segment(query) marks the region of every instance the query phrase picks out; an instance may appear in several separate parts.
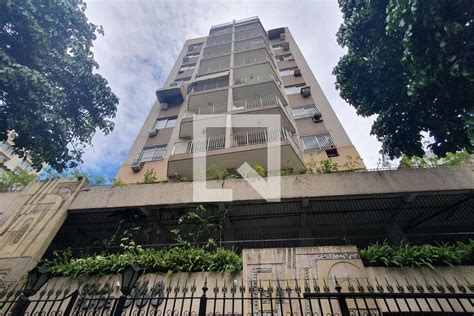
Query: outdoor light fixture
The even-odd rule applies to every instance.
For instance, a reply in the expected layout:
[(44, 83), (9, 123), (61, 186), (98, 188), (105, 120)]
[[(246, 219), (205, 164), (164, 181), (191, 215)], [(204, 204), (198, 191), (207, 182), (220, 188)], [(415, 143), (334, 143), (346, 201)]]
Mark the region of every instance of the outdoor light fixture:
[(135, 264), (131, 264), (125, 268), (122, 272), (122, 279), (121, 290), (124, 295), (128, 295), (130, 294), (133, 287), (142, 273), (142, 269), (137, 265)]
[(33, 295), (38, 292), (39, 289), (48, 281), (50, 274), (48, 269), (46, 266), (42, 266), (38, 267), (38, 266), (29, 272), (23, 293), (26, 297), (29, 297)]
[(29, 306), (30, 302), (29, 298), (38, 292), (44, 284), (46, 284), (49, 279), (50, 275), (48, 268), (44, 266), (36, 267), (28, 273), (27, 280), (25, 284), (25, 287), (16, 304), (11, 315), (16, 316), (20, 315), (24, 315)]
[(122, 278), (121, 289), (122, 294), (119, 299), (117, 305), (113, 314), (115, 316), (121, 316), (127, 299), (127, 297), (131, 292), (135, 284), (142, 273), (142, 269), (138, 265), (134, 264), (131, 264), (124, 268), (121, 274), (122, 274)]

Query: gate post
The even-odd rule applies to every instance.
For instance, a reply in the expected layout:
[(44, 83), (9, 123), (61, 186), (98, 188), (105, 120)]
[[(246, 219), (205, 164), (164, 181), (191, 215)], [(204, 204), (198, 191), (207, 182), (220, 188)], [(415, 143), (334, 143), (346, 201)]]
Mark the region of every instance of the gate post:
[(65, 316), (69, 316), (70, 315), (75, 304), (78, 296), (79, 295), (79, 291), (77, 288), (71, 295), (70, 300), (64, 312), (64, 314)]
[(350, 315), (346, 300), (345, 298), (341, 293), (342, 288), (337, 281), (338, 280), (335, 280), (335, 284), (336, 284), (335, 288), (338, 294), (337, 296), (337, 300), (341, 311), (341, 315), (344, 316), (350, 316)]
[(199, 312), (198, 315), (200, 316), (204, 316), (206, 315), (207, 305), (207, 300), (206, 293), (208, 289), (207, 284), (207, 277), (204, 284), (204, 285), (202, 288), (203, 292), (202, 296), (200, 298)]

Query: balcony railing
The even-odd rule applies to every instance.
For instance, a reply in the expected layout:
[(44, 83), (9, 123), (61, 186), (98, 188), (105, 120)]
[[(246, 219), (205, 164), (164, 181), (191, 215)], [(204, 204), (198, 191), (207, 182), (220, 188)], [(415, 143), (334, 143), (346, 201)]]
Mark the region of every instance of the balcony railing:
[(4, 143), (0, 143), (0, 150), (1, 150), (5, 153), (11, 157), (15, 155), (14, 151), (12, 147)]
[(270, 57), (266, 56), (262, 57), (259, 57), (247, 59), (240, 61), (235, 63), (236, 68), (237, 67), (254, 64), (268, 61), (272, 61)]
[(212, 52), (204, 52), (203, 58), (206, 59), (223, 56), (226, 55), (230, 54), (231, 50), (230, 48), (226, 49), (223, 49), (218, 51)]
[(240, 41), (258, 37), (261, 36), (265, 36), (264, 32), (263, 31), (259, 29), (257, 29), (247, 32), (241, 32), (240, 34), (236, 34), (235, 37), (235, 41)]
[(234, 101), (233, 106), (233, 110), (238, 110), (249, 109), (267, 106), (277, 105), (281, 107), (283, 107), (281, 100), (278, 96), (274, 95), (260, 97), (248, 99), (236, 101)]
[(236, 133), (231, 135), (231, 147), (246, 146), (256, 144), (268, 143), (273, 142), (286, 140), (291, 138), (291, 133), (283, 128), (278, 129), (263, 129), (240, 133)]
[(211, 65), (206, 67), (202, 67), (202, 65), (199, 69), (199, 75), (203, 75), (211, 73), (218, 72), (226, 70), (227, 70), (231, 67), (227, 64), (220, 64), (216, 65)]
[(209, 37), (212, 37), (232, 33), (232, 28), (230, 27), (231, 28), (227, 28), (219, 30), (211, 30)]
[(228, 77), (224, 80), (210, 80), (203, 82), (196, 82), (188, 89), (188, 93), (199, 92), (217, 89), (220, 88), (226, 87), (229, 85), (228, 81)]
[(206, 46), (209, 47), (217, 46), (231, 43), (231, 40), (229, 39), (226, 39), (222, 40), (208, 40)]
[(321, 133), (312, 135), (301, 136), (301, 139), (303, 146), (304, 151), (310, 151), (324, 149), (335, 148), (336, 146), (329, 132), (325, 132)]
[(186, 111), (184, 117), (186, 118), (195, 116), (206, 115), (219, 114), (227, 112), (227, 105), (225, 104), (221, 104), (219, 105), (215, 105), (203, 107), (200, 108), (195, 110), (190, 110)]
[(210, 151), (225, 148), (225, 135), (218, 135), (220, 136), (215, 136), (204, 138), (200, 138), (182, 142), (175, 143), (173, 151), (173, 155), (182, 154), (186, 154), (200, 152)]
[(278, 83), (280, 82), (273, 74), (269, 73), (267, 74), (251, 75), (246, 77), (240, 78), (236, 78), (234, 79), (234, 83), (235, 85), (240, 84), (254, 83), (259, 82), (263, 82), (273, 80), (277, 82)]
[(235, 46), (235, 52), (239, 52), (256, 49), (259, 48), (263, 48), (267, 47), (267, 45), (263, 39), (262, 41), (261, 41), (254, 43), (237, 43)]

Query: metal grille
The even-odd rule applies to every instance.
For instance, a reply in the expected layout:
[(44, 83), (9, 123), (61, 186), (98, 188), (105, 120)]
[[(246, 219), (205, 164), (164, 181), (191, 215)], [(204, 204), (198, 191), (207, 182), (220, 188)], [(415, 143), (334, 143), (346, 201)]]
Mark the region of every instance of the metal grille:
[(303, 143), (304, 150), (307, 151), (318, 150), (322, 149), (335, 148), (336, 146), (334, 143), (332, 138), (329, 132), (326, 132), (318, 134), (304, 136), (300, 136)]

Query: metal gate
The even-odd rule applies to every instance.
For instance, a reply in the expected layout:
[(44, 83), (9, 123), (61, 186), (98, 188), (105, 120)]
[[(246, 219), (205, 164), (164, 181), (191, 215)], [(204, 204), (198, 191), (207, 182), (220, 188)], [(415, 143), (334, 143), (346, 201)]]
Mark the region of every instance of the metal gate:
[[(465, 280), (462, 283), (455, 279), (452, 283), (445, 280), (432, 283), (413, 281), (393, 284), (386, 281), (361, 279), (348, 280), (332, 281), (329, 286), (326, 282), (290, 280), (252, 281), (245, 285), (240, 281), (235, 281), (231, 284), (215, 284), (211, 286), (206, 283), (198, 285), (194, 282), (167, 284), (161, 281), (151, 283), (147, 281), (142, 282), (135, 287), (130, 296), (121, 298), (126, 301), (121, 309), (119, 304), (120, 298), (113, 283), (108, 282), (103, 284), (85, 283), (73, 290), (68, 288), (47, 288), (41, 291), (31, 300), (25, 315), (251, 315), (355, 315), (474, 315), (474, 285)], [(15, 308), (21, 291), (9, 290), (0, 294), (0, 315), (15, 315)]]

